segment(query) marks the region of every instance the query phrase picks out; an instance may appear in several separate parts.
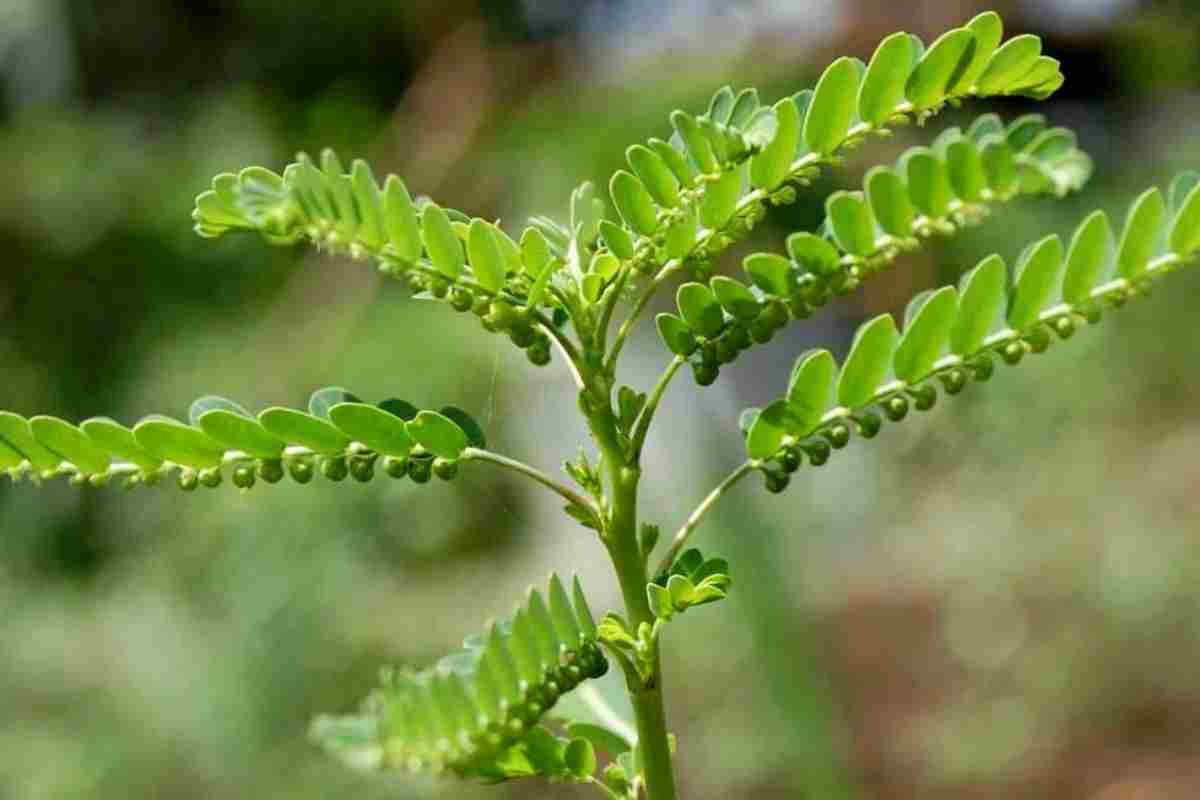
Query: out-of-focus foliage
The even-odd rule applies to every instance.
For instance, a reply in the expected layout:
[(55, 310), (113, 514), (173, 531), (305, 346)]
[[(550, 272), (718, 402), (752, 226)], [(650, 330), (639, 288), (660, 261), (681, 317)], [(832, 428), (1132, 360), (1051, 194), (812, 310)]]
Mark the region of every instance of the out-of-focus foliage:
[[(701, 107), (714, 83), (757, 82), (766, 98), (814, 80), (831, 53), (868, 54), (880, 34), (903, 27), (939, 32), (964, 16), (959, 4), (859, 15), (849, 4), (752, 3), (741, 13), (710, 2), (655, 14), (632, 2), (555, 11), (555, 4), (224, 3), (0, 1), (1, 216), (0, 407), (79, 420), (109, 412), (128, 424), (152, 409), (183, 414), (199, 385), (265, 408), (334, 382), (378, 398), (402, 394), (426, 409), (454, 401), (480, 420), (490, 439), (543, 465), (570, 457), (572, 395), (530, 369), (520, 383), (495, 377), (523, 360), (368, 272), (341, 262), (241, 241), (199, 242), (190, 230), (191, 202), (212, 175), (249, 163), (284, 164), (296, 150), (332, 145), (483, 219), (516, 220), (551, 207), (585, 177), (600, 183), (623, 165), (622, 144), (657, 136), (670, 107)], [(739, 567), (727, 614), (698, 614), (676, 635), (725, 643), (666, 667), (687, 797), (949, 797), (1006, 795), (1065, 798), (1177, 797), (1197, 792), (1200, 707), (1192, 666), (1200, 659), (1196, 413), (1200, 341), (1192, 334), (1200, 278), (1185, 273), (1097, 328), (939, 412), (936, 428), (922, 420), (886, 431), (890, 447), (852, 449), (823, 471), (795, 475), (786, 501), (767, 504), (751, 491), (734, 498), (703, 536)], [(368, 779), (345, 771), (297, 736), (316, 709), (351, 709), (384, 661), (424, 666), (551, 569), (589, 572), (601, 550), (504, 477), (479, 471), (427, 490), (392, 486), (282, 488), (247, 500), (232, 491), (196, 504), (178, 493), (98, 494), (55, 485), (40, 493), (0, 489), (0, 797), (428, 797), (437, 790), (420, 781)], [(1087, 191), (1057, 206), (1026, 199), (1007, 206), (966, 239), (935, 243), (869, 282), (852, 305), (781, 333), (700, 400), (671, 392), (660, 437), (674, 446), (672, 477), (648, 501), (668, 525), (697, 499), (684, 493), (723, 474), (739, 458), (734, 409), (769, 401), (795, 352), (840, 338), (843, 357), (855, 326), (932, 283), (950, 283), (986, 254), (1062, 233), (1095, 206), (1117, 217), (1131, 191), (1200, 161), (1195, 53), (1200, 51), (1200, 19), (1185, 3), (1043, 3), (1000, 7), (1011, 27), (1044, 33), (1069, 82), (1046, 113), (1072, 128), (1100, 166)], [(783, 233), (819, 224), (825, 209), (801, 192), (798, 204), (770, 214), (750, 245), (783, 253)], [(898, 136), (822, 179), (820, 190), (861, 186), (862, 168), (926, 139)], [(660, 365), (649, 326), (631, 348), (631, 380), (644, 384)], [(671, 68), (642, 42), (671, 45)]]

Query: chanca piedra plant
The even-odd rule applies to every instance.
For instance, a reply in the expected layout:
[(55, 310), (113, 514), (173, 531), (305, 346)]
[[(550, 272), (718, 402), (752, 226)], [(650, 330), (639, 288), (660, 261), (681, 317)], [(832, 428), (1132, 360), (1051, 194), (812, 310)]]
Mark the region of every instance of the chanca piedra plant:
[[(770, 207), (789, 203), (827, 166), (895, 126), (926, 122), (946, 106), (993, 95), (1045, 99), (1064, 83), (1058, 64), (1030, 34), (1003, 40), (1001, 19), (987, 12), (927, 45), (905, 32), (885, 38), (868, 63), (842, 57), (825, 70), (815, 87), (764, 105), (755, 90), (720, 89), (702, 114), (674, 111), (669, 135), (627, 149), (628, 166), (610, 179), (608, 204), (590, 183), (574, 191), (566, 224), (539, 216), (517, 232), (413, 196), (396, 175), (380, 184), (362, 160), (347, 171), (331, 151), (315, 162), (303, 154), (280, 175), (258, 166), (219, 176), (197, 200), (194, 218), (201, 237), (255, 231), (275, 245), (305, 240), (405, 280), (418, 296), (476, 316), (487, 332), (506, 335), (537, 367), (560, 360), (574, 381), (596, 451), (564, 466), (573, 484), (488, 449), (479, 425), (455, 406), (423, 410), (397, 398), (370, 405), (340, 387), (318, 390), (305, 409), (271, 408), (254, 415), (230, 400), (205, 396), (193, 405), (188, 422), (152, 415), (130, 428), (102, 416), (75, 425), (53, 417), (0, 414), (0, 468), (16, 480), (64, 477), (81, 486), (153, 486), (171, 477), (183, 490), (315, 479), (369, 481), (378, 473), (423, 484), (481, 463), (516, 471), (563, 498), (567, 515), (599, 537), (610, 555), (626, 607), (595, 619), (579, 583), (551, 577), (513, 612), (425, 671), (388, 670), (356, 715), (320, 717), (312, 726), (313, 739), (358, 769), (421, 770), (495, 782), (532, 776), (591, 785), (608, 798), (676, 798), (659, 651), (663, 627), (694, 607), (722, 600), (732, 587), (729, 566), (688, 546), (707, 513), (743, 477), (758, 472), (770, 492), (782, 492), (801, 466), (819, 467), (856, 434), (867, 440), (908, 414), (992, 377), (997, 359), (1012, 366), (1146, 291), (1151, 284), (1195, 260), (1200, 247), (1200, 175), (1191, 173), (1136, 197), (1119, 233), (1102, 211), (1085, 218), (1067, 243), (1052, 235), (1026, 247), (1009, 266), (993, 254), (952, 285), (917, 295), (900, 321), (886, 314), (862, 324), (843, 364), (823, 349), (800, 355), (781, 398), (740, 418), (748, 458), (694, 510), (654, 560), (660, 530), (637, 516), (642, 452), (665, 389), (686, 363), (700, 387), (714, 383), (724, 365), (792, 321), (805, 319), (934, 236), (950, 236), (1020, 195), (1064, 195), (1082, 187), (1093, 167), (1071, 132), (1030, 114), (1007, 122), (989, 113), (867, 173), (861, 190), (833, 193), (822, 228), (789, 236), (785, 252), (745, 256), (739, 277), (715, 273), (717, 257), (747, 235)], [(619, 384), (617, 366), (623, 348), (655, 292), (679, 276), (675, 313), (659, 314), (656, 327), (671, 356), (658, 383), (645, 392)], [(593, 703), (559, 704), (560, 697), (614, 668), (622, 672), (636, 719), (626, 722)]]

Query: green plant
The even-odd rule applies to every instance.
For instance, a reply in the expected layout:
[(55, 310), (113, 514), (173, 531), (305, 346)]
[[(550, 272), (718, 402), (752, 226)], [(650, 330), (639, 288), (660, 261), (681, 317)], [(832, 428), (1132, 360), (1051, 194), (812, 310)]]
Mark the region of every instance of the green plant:
[[(317, 391), (304, 411), (272, 407), (255, 416), (232, 401), (207, 396), (195, 402), (186, 423), (150, 416), (131, 428), (101, 417), (76, 425), (54, 418), (0, 413), (0, 468), (16, 479), (64, 476), (81, 485), (153, 485), (171, 474), (185, 491), (229, 481), (242, 490), (285, 479), (371, 480), (379, 470), (394, 479), (452, 480), (465, 465), (485, 463), (519, 472), (562, 497), (567, 514), (598, 536), (610, 553), (626, 609), (594, 619), (581, 587), (552, 577), (545, 592), (532, 592), (515, 614), (422, 673), (389, 672), (357, 715), (318, 718), (311, 733), (319, 742), (359, 767), (429, 769), (492, 781), (534, 776), (592, 784), (609, 797), (676, 797), (659, 653), (661, 628), (690, 609), (724, 599), (731, 586), (729, 565), (687, 546), (712, 506), (745, 476), (758, 472), (771, 492), (783, 491), (801, 465), (821, 466), (856, 433), (870, 439), (888, 422), (934, 407), (939, 383), (947, 396), (992, 377), (996, 358), (1013, 365), (1146, 290), (1151, 283), (1194, 260), (1200, 248), (1200, 174), (1182, 174), (1165, 194), (1152, 188), (1136, 199), (1118, 239), (1102, 211), (1087, 217), (1066, 246), (1053, 235), (1026, 247), (1010, 273), (1000, 256), (990, 256), (953, 286), (917, 296), (899, 324), (887, 314), (863, 324), (843, 365), (823, 349), (799, 357), (783, 398), (741, 416), (748, 459), (701, 502), (654, 561), (660, 532), (638, 519), (642, 453), (664, 391), (686, 363), (699, 385), (710, 385), (743, 350), (766, 342), (792, 319), (803, 319), (933, 237), (951, 235), (1020, 195), (1062, 195), (1083, 187), (1093, 168), (1071, 132), (1029, 115), (1006, 124), (990, 113), (866, 174), (862, 191), (830, 195), (823, 229), (789, 236), (785, 253), (754, 253), (743, 260), (744, 281), (714, 272), (716, 259), (850, 149), (969, 98), (1014, 95), (1043, 100), (1060, 87), (1063, 78), (1035, 36), (1018, 36), (1003, 44), (1000, 18), (985, 13), (926, 47), (912, 35), (897, 33), (880, 44), (870, 64), (839, 58), (812, 89), (764, 106), (754, 90), (717, 92), (705, 114), (672, 113), (673, 136), (633, 146), (609, 187), (615, 218), (589, 183), (572, 194), (568, 224), (538, 217), (515, 238), (497, 226), (413, 197), (394, 175), (380, 185), (363, 161), (348, 170), (328, 151), (317, 164), (302, 155), (280, 175), (259, 167), (219, 176), (196, 203), (196, 230), (203, 236), (255, 231), (276, 244), (306, 241), (375, 264), (385, 274), (406, 280), (420, 296), (477, 316), (486, 330), (505, 335), (539, 367), (557, 355), (569, 370), (599, 455), (564, 465), (576, 487), (488, 449), (480, 426), (459, 408), (421, 409), (399, 399), (369, 405), (340, 387)], [(659, 380), (646, 394), (618, 383), (619, 356), (653, 295), (680, 276), (675, 314), (659, 314), (656, 327), (673, 356)], [(579, 704), (567, 710), (559, 698), (608, 670), (612, 661), (623, 675), (636, 716), (629, 726)]]

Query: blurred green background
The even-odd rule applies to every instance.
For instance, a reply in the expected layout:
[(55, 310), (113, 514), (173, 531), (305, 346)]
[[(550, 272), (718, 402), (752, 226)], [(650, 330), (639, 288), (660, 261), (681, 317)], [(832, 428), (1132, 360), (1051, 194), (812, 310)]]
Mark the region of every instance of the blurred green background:
[[(314, 387), (339, 383), (370, 399), (399, 394), (427, 407), (456, 402), (482, 419), (495, 449), (553, 468), (586, 439), (560, 365), (536, 371), (512, 347), (356, 264), (237, 237), (204, 243), (190, 232), (191, 201), (213, 174), (256, 162), (279, 169), (296, 150), (335, 146), (451, 206), (513, 223), (535, 211), (563, 217), (569, 190), (583, 178), (606, 182), (629, 143), (663, 133), (672, 107), (700, 108), (719, 84), (758, 85), (769, 100), (809, 84), (836, 55), (868, 56), (880, 38), (901, 27), (929, 38), (989, 6), (972, 2), (525, 0), (492, 3), (271, 0), (0, 0), (0, 408), (79, 419), (108, 413), (128, 423), (151, 411), (181, 415), (196, 395), (218, 392), (249, 405), (301, 404)], [(746, 483), (707, 523), (697, 541), (730, 556), (736, 582), (731, 600), (669, 631), (668, 697), (686, 798), (1065, 798), (1159, 800), (1200, 796), (1200, 412), (1199, 274), (1191, 273), (998, 380), (797, 477), (781, 499)], [(453, 484), (287, 485), (250, 492), (78, 491), (58, 482), (39, 491), (0, 480), (0, 798), (584, 798), (592, 790), (517, 784), (497, 789), (349, 772), (308, 745), (304, 729), (314, 712), (351, 709), (384, 663), (421, 665), (502, 612), (551, 569), (584, 574), (601, 610), (617, 602), (600, 545), (527, 485), (477, 466)], [(1121, 215), (1134, 192), (1200, 160), (1200, 12), (1192, 0), (998, 0), (1010, 32), (1039, 32), (1069, 79), (1045, 113), (1076, 130), (1100, 168), (1081, 197), (1010, 206), (972, 234), (908, 259), (848, 300), (743, 358), (702, 394), (685, 377), (672, 387), (650, 447), (646, 516), (670, 530), (740, 458), (737, 411), (779, 394), (792, 358), (816, 343), (844, 354), (853, 326), (997, 252), (1013, 259), (1025, 241), (1069, 229), (1094, 206)], [(854, 185), (868, 165), (985, 109), (977, 105), (858, 154), (818, 188)], [(811, 192), (756, 233), (760, 246), (820, 221), (820, 192)], [(625, 380), (645, 387), (666, 358), (647, 324), (627, 357)], [(1012, 100), (987, 106), (1010, 118), (1029, 109)]]

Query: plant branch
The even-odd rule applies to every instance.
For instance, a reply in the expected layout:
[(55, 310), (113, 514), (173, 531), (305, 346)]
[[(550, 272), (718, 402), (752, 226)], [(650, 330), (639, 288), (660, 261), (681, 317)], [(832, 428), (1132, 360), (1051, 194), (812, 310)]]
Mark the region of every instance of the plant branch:
[(759, 467), (759, 462), (749, 459), (731, 473), (726, 479), (711, 492), (691, 514), (675, 536), (669, 549), (660, 564), (656, 574), (668, 570), (680, 553), (690, 536), (720, 499), (726, 494), (745, 476)]
[(664, 394), (675, 374), (686, 361), (685, 357), (676, 355), (668, 365), (652, 390), (643, 409), (636, 420), (631, 437), (631, 449), (634, 460), (639, 460), (645, 440), (654, 416)]
[(556, 493), (569, 502), (587, 509), (598, 517), (598, 513), (593, 503), (567, 486), (557, 481), (539, 469), (514, 459), (486, 450), (475, 448), (467, 448), (462, 455), (462, 460), (467, 461), (473, 460), (486, 462), (498, 465), (522, 474), (530, 478)]

